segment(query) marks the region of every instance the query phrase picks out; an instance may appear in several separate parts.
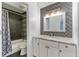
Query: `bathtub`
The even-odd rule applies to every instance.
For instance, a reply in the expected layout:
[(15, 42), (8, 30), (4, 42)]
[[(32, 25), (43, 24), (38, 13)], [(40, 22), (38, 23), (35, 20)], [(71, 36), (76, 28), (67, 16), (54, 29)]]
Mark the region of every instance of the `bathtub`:
[(12, 52), (9, 53), (5, 56), (8, 56), (17, 52), (21, 50), (20, 47), (21, 46), (26, 46), (26, 40), (20, 39), (16, 40), (15, 40), (11, 42), (12, 44)]

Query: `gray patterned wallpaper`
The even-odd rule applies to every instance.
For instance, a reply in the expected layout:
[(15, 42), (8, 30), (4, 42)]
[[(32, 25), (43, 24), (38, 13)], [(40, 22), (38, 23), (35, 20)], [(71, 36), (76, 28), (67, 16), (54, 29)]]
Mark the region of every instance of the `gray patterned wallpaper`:
[[(53, 4), (41, 9), (40, 11), (41, 13), (41, 20), (40, 24), (41, 22), (41, 27), (40, 31), (41, 33), (39, 34), (44, 35), (51, 35), (52, 33), (52, 36), (56, 36), (67, 37), (72, 37), (72, 2), (58, 2), (54, 4)], [(43, 17), (47, 12), (58, 8), (62, 8), (62, 11), (63, 9), (66, 13), (66, 29), (65, 27), (66, 31), (64, 32), (51, 32), (43, 31)]]

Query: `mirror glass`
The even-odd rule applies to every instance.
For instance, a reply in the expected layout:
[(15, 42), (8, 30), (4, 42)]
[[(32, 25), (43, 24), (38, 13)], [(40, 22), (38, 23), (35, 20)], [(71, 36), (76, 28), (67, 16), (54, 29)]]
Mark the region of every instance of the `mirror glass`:
[(65, 14), (67, 13), (63, 12), (58, 12), (54, 13), (49, 14), (51, 15), (47, 14), (45, 15), (43, 21), (44, 19), (43, 24), (44, 31), (48, 31), (59, 32), (65, 32)]

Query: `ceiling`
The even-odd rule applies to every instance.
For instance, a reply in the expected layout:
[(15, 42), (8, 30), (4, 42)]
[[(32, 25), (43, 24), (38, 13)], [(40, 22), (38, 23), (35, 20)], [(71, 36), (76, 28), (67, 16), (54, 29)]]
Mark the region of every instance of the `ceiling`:
[(43, 8), (49, 5), (56, 3), (57, 2), (38, 2), (38, 4), (39, 8)]
[(22, 13), (27, 11), (27, 4), (22, 2), (3, 2), (2, 5), (3, 7), (17, 12)]
[[(22, 13), (27, 11), (27, 6), (28, 8), (27, 4), (31, 2), (3, 2), (2, 5), (3, 7), (17, 12)], [(57, 2), (36, 2), (39, 8), (42, 8), (48, 6), (48, 5), (56, 3)]]

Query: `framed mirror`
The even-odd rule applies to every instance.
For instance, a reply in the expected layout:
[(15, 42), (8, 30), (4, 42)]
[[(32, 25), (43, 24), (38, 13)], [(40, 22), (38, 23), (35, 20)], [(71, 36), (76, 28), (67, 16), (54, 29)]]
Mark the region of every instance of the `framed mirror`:
[(62, 11), (58, 11), (54, 13), (52, 11), (51, 14), (46, 14), (43, 19), (43, 25), (44, 31), (59, 32), (65, 32), (65, 21), (66, 17), (65, 19), (66, 15), (65, 17), (66, 12)]

